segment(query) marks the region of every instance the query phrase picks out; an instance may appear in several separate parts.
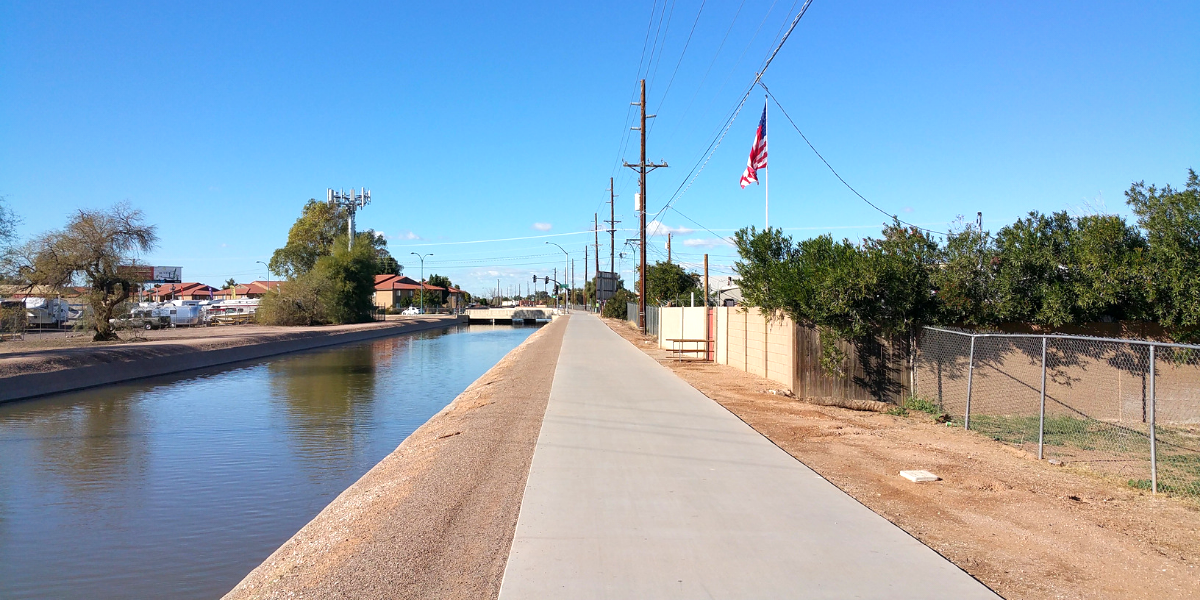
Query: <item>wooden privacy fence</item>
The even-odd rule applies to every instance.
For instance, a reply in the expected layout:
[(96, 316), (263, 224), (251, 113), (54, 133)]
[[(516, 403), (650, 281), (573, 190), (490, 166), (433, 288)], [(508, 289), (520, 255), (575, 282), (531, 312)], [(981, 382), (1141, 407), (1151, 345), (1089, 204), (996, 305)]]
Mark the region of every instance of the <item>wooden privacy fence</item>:
[[(711, 346), (710, 359), (782, 384), (799, 397), (868, 400), (896, 403), (908, 396), (912, 386), (912, 371), (907, 348), (887, 343), (854, 344), (842, 341), (834, 342), (844, 356), (832, 374), (821, 366), (822, 349), (820, 333), (814, 328), (796, 324), (786, 316), (771, 318), (755, 307), (716, 307), (707, 309), (708, 335)], [(661, 348), (670, 349), (673, 339), (704, 339), (706, 309), (702, 307), (664, 307), (659, 309), (657, 323), (650, 333), (656, 335)]]

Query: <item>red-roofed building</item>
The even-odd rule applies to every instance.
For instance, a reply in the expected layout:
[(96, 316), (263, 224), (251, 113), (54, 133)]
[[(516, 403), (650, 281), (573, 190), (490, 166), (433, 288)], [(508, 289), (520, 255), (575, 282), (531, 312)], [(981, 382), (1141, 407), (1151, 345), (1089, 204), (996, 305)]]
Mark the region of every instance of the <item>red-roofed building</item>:
[(183, 283), (162, 284), (150, 290), (149, 295), (152, 301), (161, 302), (173, 300), (207, 300), (211, 298), (213, 293), (219, 291), (215, 288), (198, 282), (187, 282)]
[(215, 299), (254, 298), (260, 298), (265, 295), (268, 291), (277, 292), (287, 285), (286, 281), (254, 281), (244, 284), (239, 284), (233, 288), (220, 290), (216, 290), (213, 295)]
[(411, 305), (414, 292), (421, 289), (421, 283), (402, 275), (385, 274), (375, 276), (375, 285), (374, 302), (377, 307), (385, 309), (401, 306)]

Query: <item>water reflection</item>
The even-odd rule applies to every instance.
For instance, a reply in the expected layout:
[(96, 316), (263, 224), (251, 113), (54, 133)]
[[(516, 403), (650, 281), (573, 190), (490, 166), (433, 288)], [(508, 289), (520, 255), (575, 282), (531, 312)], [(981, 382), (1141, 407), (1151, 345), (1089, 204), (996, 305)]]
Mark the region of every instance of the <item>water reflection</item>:
[(532, 328), (466, 327), (448, 332), (425, 332), (179, 376), (139, 381), (0, 406), (0, 598), (118, 598), (162, 596), (205, 599), (221, 595), (337, 495), (531, 332)]

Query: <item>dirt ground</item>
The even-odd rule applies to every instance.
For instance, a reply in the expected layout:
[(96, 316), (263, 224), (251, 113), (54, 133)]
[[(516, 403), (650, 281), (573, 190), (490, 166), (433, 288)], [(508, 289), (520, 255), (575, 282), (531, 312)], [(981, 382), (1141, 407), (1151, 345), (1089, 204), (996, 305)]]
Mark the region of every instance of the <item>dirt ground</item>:
[(147, 331), (121, 332), (127, 338), (116, 342), (92, 342), (89, 335), (72, 332), (54, 332), (27, 334), (25, 340), (0, 342), (0, 378), (29, 373), (54, 371), (79, 367), (98, 362), (116, 362), (151, 358), (168, 350), (190, 349), (203, 351), (225, 349), (296, 338), (335, 334), (379, 328), (392, 328), (409, 323), (424, 323), (453, 318), (448, 316), (424, 315), (359, 324), (300, 327), (249, 325), (174, 328)]
[[(106, 342), (92, 342), (92, 331), (56, 330), (33, 330), (25, 333), (22, 340), (6, 339), (0, 342), (0, 356), (55, 349), (78, 348), (91, 348), (124, 345), (149, 341), (168, 341), (201, 339), (234, 339), (268, 335), (285, 331), (328, 330), (339, 326), (299, 327), (285, 327), (248, 324), (239, 325), (184, 327), (149, 330), (136, 329), (119, 331), (120, 341)], [(389, 315), (387, 321), (421, 321), (431, 317), (425, 316)]]
[(532, 457), (547, 404), (567, 319), (561, 317), (538, 331), (464, 391), (449, 406), (418, 429), (393, 452), (336, 499), (225, 596), (229, 599), (256, 598), (403, 598), (473, 599), (497, 597), (517, 520)]
[[(939, 424), (924, 412), (898, 416), (818, 405), (767, 393), (781, 384), (722, 365), (671, 360), (625, 321), (606, 319), (610, 327), (781, 447), (869, 508), (937, 551), (1006, 598), (1038, 600), (1088, 598), (1162, 599), (1200, 598), (1200, 502), (1154, 495), (1067, 466), (1053, 466), (1022, 451), (962, 429)], [(899, 470), (926, 469), (941, 477), (938, 482), (914, 484), (898, 476)]]

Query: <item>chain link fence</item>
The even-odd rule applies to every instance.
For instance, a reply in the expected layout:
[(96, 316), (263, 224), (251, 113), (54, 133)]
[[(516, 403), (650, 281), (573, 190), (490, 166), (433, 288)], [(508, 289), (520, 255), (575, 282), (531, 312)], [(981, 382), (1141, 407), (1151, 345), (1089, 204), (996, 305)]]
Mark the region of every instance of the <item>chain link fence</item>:
[(914, 368), (915, 396), (938, 405), (957, 424), (1046, 458), (1083, 465), (1142, 489), (1200, 496), (1200, 346), (1080, 336), (1013, 334), (975, 334), (939, 328), (925, 328), (919, 341)]
[(8, 300), (0, 299), (0, 341), (8, 339), (23, 339), (24, 333), (27, 326), (27, 311), (23, 302), (18, 300)]

